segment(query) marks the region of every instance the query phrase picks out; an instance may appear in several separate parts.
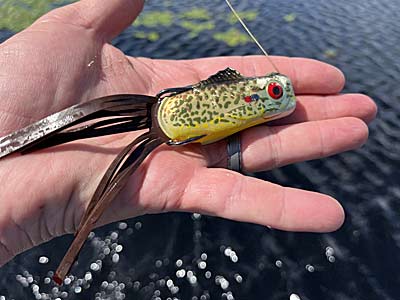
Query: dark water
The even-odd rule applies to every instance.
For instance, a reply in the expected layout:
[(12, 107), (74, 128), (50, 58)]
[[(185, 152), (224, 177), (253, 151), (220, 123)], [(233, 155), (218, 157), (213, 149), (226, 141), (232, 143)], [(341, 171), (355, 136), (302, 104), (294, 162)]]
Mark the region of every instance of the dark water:
[[(267, 46), (272, 54), (315, 58), (326, 61), (342, 69), (347, 77), (346, 91), (366, 93), (376, 100), (380, 110), (378, 118), (370, 127), (370, 140), (362, 149), (320, 160), (288, 166), (259, 176), (281, 184), (330, 194), (341, 201), (347, 213), (346, 223), (338, 232), (327, 234), (287, 233), (258, 226), (191, 214), (171, 214), (138, 217), (122, 224), (115, 223), (96, 231), (96, 236), (85, 249), (74, 275), (80, 278), (58, 290), (47, 282), (48, 271), (53, 270), (71, 240), (70, 236), (57, 239), (20, 255), (0, 270), (0, 299), (34, 299), (40, 289), (42, 299), (121, 299), (202, 299), (400, 299), (400, 202), (400, 151), (400, 90), (398, 80), (400, 72), (400, 31), (398, 23), (400, 15), (400, 2), (395, 0), (318, 1), (259, 0), (255, 1), (235, 1), (239, 9), (256, 9), (260, 16), (250, 25), (262, 44)], [(189, 58), (222, 55), (241, 55), (258, 53), (257, 48), (251, 44), (232, 48), (212, 39), (210, 31), (191, 39), (185, 30), (171, 27), (162, 29), (161, 38), (155, 42), (133, 39), (131, 27), (113, 42), (128, 55), (162, 58)], [(216, 5), (214, 1), (196, 1), (196, 7), (212, 7), (212, 13), (221, 18), (227, 11), (223, 3)], [(92, 278), (82, 279), (96, 258), (102, 260), (102, 271), (91, 271)], [(168, 9), (178, 12), (194, 5), (182, 0), (176, 0)], [(148, 1), (148, 9), (165, 10), (169, 1)], [(290, 24), (282, 18), (289, 13), (296, 13), (296, 20)], [(97, 252), (107, 247), (107, 242), (112, 253), (104, 257)], [(216, 31), (226, 30), (229, 26), (221, 20), (217, 25)], [(50, 262), (46, 264), (37, 263), (40, 256), (49, 257)], [(3, 32), (2, 39), (8, 38), (9, 33)]]

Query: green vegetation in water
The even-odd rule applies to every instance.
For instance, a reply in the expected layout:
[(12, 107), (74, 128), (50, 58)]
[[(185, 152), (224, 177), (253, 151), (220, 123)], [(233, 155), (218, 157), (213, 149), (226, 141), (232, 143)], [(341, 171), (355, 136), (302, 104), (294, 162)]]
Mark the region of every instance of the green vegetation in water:
[(215, 23), (211, 21), (207, 22), (203, 22), (199, 23), (188, 21), (185, 20), (180, 23), (180, 26), (190, 31), (189, 34), (190, 37), (193, 38), (197, 37), (200, 33), (206, 30), (213, 30), (215, 27)]
[(211, 18), (210, 13), (205, 9), (193, 8), (193, 9), (186, 11), (180, 14), (180, 17), (185, 19), (194, 20), (210, 20)]
[(71, 0), (67, 1), (55, 0), (0, 0), (0, 29), (7, 29), (16, 32), (20, 31), (31, 25), (34, 21), (52, 9), (54, 4), (61, 4), (75, 2)]
[(152, 42), (159, 40), (160, 36), (158, 32), (154, 31), (149, 32), (141, 31), (137, 31), (132, 35), (136, 38), (141, 39), (146, 39)]
[(246, 34), (236, 29), (231, 29), (226, 32), (220, 32), (213, 35), (214, 39), (225, 42), (228, 46), (233, 47), (240, 45), (243, 45), (251, 41), (250, 37)]
[[(238, 12), (238, 14), (242, 19), (243, 20), (249, 22), (253, 21), (257, 18), (258, 14), (257, 11), (252, 10), (248, 10), (246, 11)], [(227, 20), (230, 24), (235, 24), (239, 22), (237, 18), (232, 14), (230, 14)]]
[(330, 49), (326, 49), (323, 53), (323, 55), (327, 58), (332, 59), (337, 57), (338, 55), (338, 50), (333, 48), (328, 48)]
[(288, 14), (283, 17), (286, 22), (290, 23), (295, 21), (297, 17), (298, 16), (294, 13), (290, 13), (292, 14)]
[(148, 27), (152, 28), (160, 26), (170, 26), (173, 24), (174, 16), (172, 12), (166, 11), (151, 11), (153, 12), (148, 12), (140, 15), (133, 24), (135, 26), (141, 26)]
[[(208, 9), (193, 8), (179, 14), (175, 14), (169, 10), (145, 12), (139, 16), (133, 25), (136, 27), (144, 27), (144, 30), (134, 31), (133, 36), (140, 39), (146, 39), (153, 42), (159, 40), (160, 36), (162, 32), (160, 27), (167, 27), (178, 26), (188, 30), (190, 38), (196, 38), (198, 35), (207, 30), (211, 31), (216, 28), (216, 21), (212, 20), (212, 16)], [(0, 29), (6, 29), (16, 32), (20, 31), (29, 26), (37, 19), (53, 8), (65, 4), (69, 4), (77, 0), (0, 0)], [(218, 32), (213, 35), (214, 39), (221, 41), (232, 47), (245, 44), (251, 41), (249, 37), (241, 30), (233, 29), (224, 32)], [(255, 20), (257, 16), (257, 12), (253, 10), (239, 12), (239, 14), (245, 21), (249, 22)], [(233, 24), (239, 22), (232, 14), (228, 14), (218, 17), (219, 22), (226, 22)], [(169, 6), (173, 5), (172, 0), (164, 0), (164, 5)]]
[[(175, 15), (169, 11), (161, 11), (145, 12), (137, 19), (133, 25), (136, 27), (153, 28), (157, 30), (160, 26), (168, 27), (179, 26), (189, 31), (189, 38), (195, 38), (205, 31), (213, 31), (216, 27), (216, 21), (212, 21), (211, 13), (206, 9), (194, 8)], [(232, 47), (245, 44), (252, 41), (242, 30), (232, 29), (225, 32), (218, 32), (213, 35), (214, 40), (223, 42)], [(158, 41), (162, 30), (158, 30), (159, 34), (153, 31), (149, 33), (145, 31), (140, 31), (133, 33), (134, 37), (144, 39), (151, 41)], [(251, 10), (240, 12), (238, 13), (245, 21), (250, 22), (255, 20), (258, 15), (257, 11)], [(219, 17), (219, 21), (226, 22), (233, 25), (239, 21), (230, 13)], [(180, 19), (180, 21), (175, 21)]]

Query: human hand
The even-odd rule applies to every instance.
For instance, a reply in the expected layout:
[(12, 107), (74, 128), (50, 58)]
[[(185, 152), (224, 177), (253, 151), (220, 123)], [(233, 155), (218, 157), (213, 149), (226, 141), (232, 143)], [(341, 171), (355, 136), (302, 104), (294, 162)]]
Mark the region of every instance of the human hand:
[[(125, 93), (153, 95), (164, 88), (183, 86), (195, 83), (229, 66), (247, 76), (264, 75), (273, 70), (265, 57), (231, 57), (176, 61), (127, 57), (120, 51), (107, 43), (133, 21), (142, 8), (143, 0), (121, 0), (105, 1), (85, 0), (53, 11), (40, 19), (29, 28), (0, 45), (0, 98), (2, 102), (0, 114), (0, 134), (4, 135), (71, 105), (106, 95)], [(171, 211), (194, 211), (236, 220), (256, 223), (286, 230), (319, 232), (335, 230), (342, 224), (344, 213), (337, 201), (326, 195), (281, 186), (226, 170), (226, 143), (222, 141), (208, 146), (190, 145), (180, 148), (160, 147), (152, 153), (131, 178), (129, 183), (99, 221), (98, 225), (143, 214)], [(107, 167), (120, 150), (137, 136), (138, 131), (75, 142), (21, 156), (12, 156), (0, 161), (0, 179), (3, 183), (0, 187), (0, 264), (5, 263), (16, 254), (52, 238), (75, 230), (95, 188)], [(244, 170), (250, 172), (267, 170), (295, 162), (323, 157), (359, 147), (366, 141), (368, 133), (366, 125), (376, 115), (376, 107), (368, 97), (361, 95), (337, 95), (345, 84), (341, 71), (322, 63), (306, 59), (273, 57), (281, 72), (292, 79), (298, 99), (297, 109), (290, 117), (274, 122), (272, 126), (260, 126), (241, 132)]]

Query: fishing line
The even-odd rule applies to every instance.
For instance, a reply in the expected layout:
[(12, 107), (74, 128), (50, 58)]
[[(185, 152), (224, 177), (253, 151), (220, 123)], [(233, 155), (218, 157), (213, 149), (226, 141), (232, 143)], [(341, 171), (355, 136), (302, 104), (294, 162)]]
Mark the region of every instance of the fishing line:
[(236, 11), (232, 5), (229, 0), (225, 0), (228, 6), (231, 10), (235, 17), (236, 17), (243, 27), (248, 34), (256, 44), (262, 52), (264, 54), (275, 69), (278, 73), (279, 71), (279, 70), (275, 64), (273, 62), (269, 56), (267, 52), (258, 41), (247, 26), (239, 15)]

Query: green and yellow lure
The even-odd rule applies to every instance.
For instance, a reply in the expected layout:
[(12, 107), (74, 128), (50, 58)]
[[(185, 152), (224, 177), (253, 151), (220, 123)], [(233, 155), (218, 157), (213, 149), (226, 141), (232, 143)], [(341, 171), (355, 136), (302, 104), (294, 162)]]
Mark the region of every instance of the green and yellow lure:
[(296, 102), (292, 85), (290, 81), (286, 76), (276, 73), (272, 73), (266, 76), (260, 77), (246, 78), (232, 68), (228, 68), (199, 83), (190, 87), (185, 91), (163, 98), (157, 107), (157, 122), (162, 131), (170, 140), (172, 144), (180, 144), (195, 141), (202, 144), (208, 144), (225, 138), (239, 131), (277, 118), (281, 118), (291, 113), (295, 108)]

